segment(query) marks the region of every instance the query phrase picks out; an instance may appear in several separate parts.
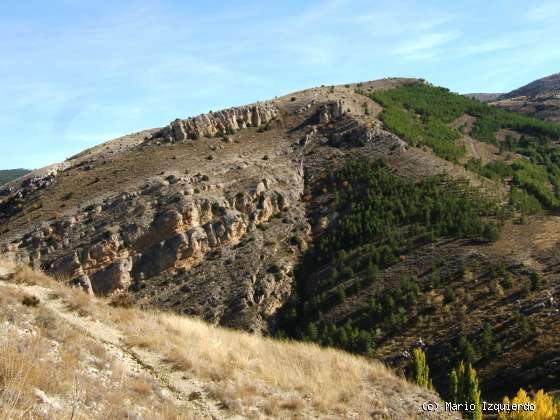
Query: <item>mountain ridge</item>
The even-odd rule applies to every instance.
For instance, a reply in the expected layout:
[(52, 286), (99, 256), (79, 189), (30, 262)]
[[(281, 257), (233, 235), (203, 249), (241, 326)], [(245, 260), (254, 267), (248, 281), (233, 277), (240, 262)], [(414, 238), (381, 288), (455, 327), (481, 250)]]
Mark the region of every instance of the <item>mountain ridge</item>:
[[(38, 171), (10, 185), (14, 190), (0, 200), (2, 253), (13, 260), (33, 266), (94, 294), (113, 296), (127, 291), (138, 306), (162, 309), (201, 318), (214, 324), (264, 334), (281, 334), (345, 348), (383, 360), (401, 371), (410, 369), (410, 352), (419, 346), (427, 351), (437, 387), (442, 390), (455, 357), (470, 357), (479, 371), (481, 387), (493, 400), (526, 385), (550, 388), (556, 379), (540, 375), (559, 355), (540, 351), (555, 340), (558, 287), (556, 247), (558, 224), (554, 141), (558, 141), (558, 126), (490, 107), (417, 79), (391, 79), (307, 89), (267, 101), (172, 121), (167, 127), (135, 133), (84, 151), (64, 162)], [(470, 351), (481, 342), (485, 324), (490, 324), (490, 334), (503, 348), (485, 345), (483, 354)], [(519, 368), (507, 369), (496, 355), (502, 352), (519, 361)], [(430, 206), (409, 201), (420, 194), (429, 198)], [(372, 211), (372, 203), (394, 209), (388, 213)], [(452, 217), (465, 213), (476, 225)], [(300, 323), (293, 331), (286, 327), (286, 319)], [(301, 276), (307, 260), (313, 275)], [(329, 253), (322, 259), (313, 259), (319, 249)], [(375, 191), (376, 184), (392, 186), (389, 190)], [(387, 235), (376, 236), (380, 226), (385, 226)], [(346, 224), (345, 217), (363, 222)], [(301, 312), (314, 317), (309, 324)], [(355, 244), (343, 238), (362, 238)], [(485, 301), (491, 312), (478, 304)], [(360, 203), (363, 196), (374, 201)]]

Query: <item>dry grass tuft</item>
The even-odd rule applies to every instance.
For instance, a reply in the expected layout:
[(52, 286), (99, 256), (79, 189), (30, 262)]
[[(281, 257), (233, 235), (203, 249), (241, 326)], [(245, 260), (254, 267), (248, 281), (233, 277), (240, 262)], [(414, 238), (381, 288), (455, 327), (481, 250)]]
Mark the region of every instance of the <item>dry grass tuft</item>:
[(127, 292), (123, 292), (115, 295), (109, 300), (109, 305), (116, 308), (132, 308), (135, 304), (135, 298), (131, 293)]
[(26, 306), (36, 307), (37, 306), (40, 304), (40, 299), (35, 296), (31, 295), (24, 295), (22, 299), (22, 304)]
[(63, 298), (67, 306), (70, 311), (76, 312), (82, 316), (87, 316), (92, 314), (92, 296), (80, 289), (76, 288), (65, 293)]

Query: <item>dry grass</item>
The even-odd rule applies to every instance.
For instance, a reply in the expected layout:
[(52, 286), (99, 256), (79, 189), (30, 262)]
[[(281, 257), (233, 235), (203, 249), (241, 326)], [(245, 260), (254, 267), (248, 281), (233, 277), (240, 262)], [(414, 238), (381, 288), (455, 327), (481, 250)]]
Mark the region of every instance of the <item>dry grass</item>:
[[(218, 402), (222, 410), (245, 417), (368, 417), (374, 412), (385, 412), (389, 406), (397, 417), (406, 417), (417, 409), (414, 398), (436, 398), (400, 378), (380, 363), (332, 349), (323, 349), (313, 344), (275, 340), (245, 333), (211, 326), (201, 321), (172, 314), (135, 308), (109, 306), (109, 300), (89, 296), (78, 289), (70, 289), (34, 273), (30, 282), (19, 273), (16, 282), (54, 286), (56, 298), (62, 298), (64, 310), (95, 313), (95, 323), (119, 330), (129, 351), (140, 349), (153, 355), (163, 368), (177, 373), (184, 378), (193, 378), (205, 387), (196, 400), (210, 398)], [(6, 406), (23, 412), (37, 406), (36, 400), (28, 395), (30, 389), (39, 388), (49, 395), (58, 395), (64, 401), (74, 401), (73, 390), (78, 380), (83, 395), (80, 400), (83, 413), (87, 407), (102, 406), (92, 417), (125, 418), (131, 415), (131, 406), (123, 407), (122, 400), (132, 401), (153, 413), (157, 412), (154, 418), (186, 418), (174, 404), (165, 404), (152, 379), (144, 373), (130, 374), (107, 350), (105, 346), (66, 324), (46, 309), (43, 302), (36, 307), (21, 305), (22, 294), (12, 289), (12, 295), (0, 293), (0, 321), (14, 316), (9, 309), (13, 304), (30, 312), (38, 335), (26, 346), (27, 352), (5, 351), (0, 357), (0, 400), (9, 402)], [(110, 371), (110, 377), (105, 377), (106, 386), (86, 375), (76, 379), (76, 372), (82, 372), (85, 362), (101, 375)], [(41, 356), (50, 353), (44, 346), (51, 339), (61, 344), (53, 361)], [(21, 344), (10, 337), (12, 350)], [(68, 404), (60, 409), (66, 412), (72, 408)]]
[(76, 289), (71, 291), (71, 293), (66, 293), (62, 296), (69, 310), (76, 312), (82, 316), (91, 315), (93, 311), (92, 308), (92, 297), (88, 294), (80, 289)]
[[(289, 411), (302, 411), (307, 401), (312, 408), (324, 412), (332, 412), (342, 406), (349, 407), (359, 413), (366, 413), (378, 404), (371, 387), (383, 383), (385, 387), (391, 384), (402, 390), (410, 390), (412, 386), (395, 376), (381, 364), (331, 349), (322, 349), (312, 344), (292, 342), (283, 342), (235, 331), (212, 327), (203, 322), (171, 314), (142, 312), (131, 321), (122, 325), (128, 345), (151, 349), (160, 354), (177, 369), (189, 372), (212, 383), (212, 393), (234, 412), (240, 401), (244, 406), (267, 401), (263, 406), (268, 412), (275, 412), (279, 409)], [(275, 404), (268, 403), (271, 392), (276, 394), (280, 401)]]
[(41, 272), (34, 270), (28, 266), (16, 265), (13, 264), (4, 260), (0, 260), (0, 263), (12, 271), (8, 276), (10, 282), (18, 284), (30, 284), (41, 285), (55, 289), (59, 289), (61, 286), (59, 282)]
[[(25, 305), (22, 300), (29, 296), (17, 289), (0, 286), (0, 379), (0, 419), (68, 418), (83, 419), (99, 418), (110, 419), (137, 418), (140, 412), (142, 418), (182, 419), (189, 418), (174, 403), (155, 392), (151, 380), (142, 374), (136, 374), (108, 354), (105, 346), (71, 325), (43, 306)], [(79, 291), (71, 290), (65, 292), (71, 295)]]

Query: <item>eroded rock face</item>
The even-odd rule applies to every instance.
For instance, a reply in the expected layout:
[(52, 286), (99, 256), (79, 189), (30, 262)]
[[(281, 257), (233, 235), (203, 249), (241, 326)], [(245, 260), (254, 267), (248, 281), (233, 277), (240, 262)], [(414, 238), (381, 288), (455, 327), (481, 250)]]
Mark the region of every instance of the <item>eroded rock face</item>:
[[(81, 213), (42, 224), (5, 248), (21, 261), (31, 263), (89, 293), (105, 295), (152, 283), (152, 279), (172, 278), (179, 272), (184, 273), (198, 265), (213, 253), (234, 253), (233, 249), (244, 240), (243, 255), (237, 258), (247, 259), (252, 267), (249, 274), (241, 278), (231, 277), (231, 290), (213, 298), (218, 309), (200, 316), (223, 323), (220, 317), (227, 317), (229, 325), (259, 331), (268, 328), (264, 318), (278, 309), (290, 293), (291, 278), (280, 273), (268, 274), (267, 259), (258, 255), (263, 246), (262, 233), (258, 241), (245, 241), (246, 236), (253, 236), (259, 231), (258, 227), (268, 223), (277, 215), (298, 205), (304, 181), (294, 174), (295, 178), (283, 181), (287, 186), (281, 187), (274, 178), (256, 179), (251, 187), (239, 192), (212, 193), (213, 197), (195, 197), (177, 193), (182, 188), (181, 181), (175, 184), (155, 183), (145, 186), (138, 192), (129, 192), (109, 198), (98, 204), (89, 206)], [(233, 315), (222, 307), (234, 305), (230, 294), (237, 297), (236, 307), (242, 302), (238, 315)], [(285, 264), (286, 272), (293, 270), (294, 259)], [(117, 226), (112, 220), (127, 220)], [(210, 272), (207, 277), (219, 276)]]
[(331, 145), (339, 147), (353, 147), (362, 146), (372, 141), (377, 133), (376, 128), (369, 127), (352, 118), (340, 118), (328, 127), (325, 130)]
[(113, 262), (103, 269), (92, 274), (91, 277), (92, 289), (95, 294), (107, 294), (115, 290), (126, 290), (131, 282), (130, 272), (132, 268), (132, 258), (124, 258)]
[(172, 122), (161, 130), (150, 137), (146, 142), (151, 143), (157, 141), (162, 141), (170, 143), (181, 143), (203, 137), (213, 137), (219, 135), (223, 135), (232, 134), (241, 129), (249, 127), (259, 127), (270, 122), (278, 116), (278, 110), (274, 105), (267, 103), (258, 103), (253, 105), (231, 108), (215, 112), (212, 112), (183, 120), (177, 119)]
[(331, 101), (323, 104), (319, 106), (317, 113), (317, 119), (320, 124), (324, 124), (328, 123), (333, 120), (341, 118), (344, 112), (343, 109), (343, 103), (340, 99), (335, 101)]

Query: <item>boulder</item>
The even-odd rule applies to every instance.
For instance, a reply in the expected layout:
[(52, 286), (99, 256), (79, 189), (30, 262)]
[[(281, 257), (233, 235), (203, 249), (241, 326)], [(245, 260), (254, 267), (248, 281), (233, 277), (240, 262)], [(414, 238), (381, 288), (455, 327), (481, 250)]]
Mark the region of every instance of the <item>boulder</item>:
[(75, 278), (70, 281), (69, 283), (71, 286), (80, 288), (85, 292), (88, 294), (92, 295), (94, 294), (90, 278), (86, 275), (82, 275), (80, 276)]
[(91, 277), (91, 283), (93, 291), (97, 294), (104, 295), (108, 294), (115, 290), (126, 290), (131, 282), (130, 272), (132, 268), (132, 258), (126, 258), (114, 262), (104, 269), (95, 273)]

